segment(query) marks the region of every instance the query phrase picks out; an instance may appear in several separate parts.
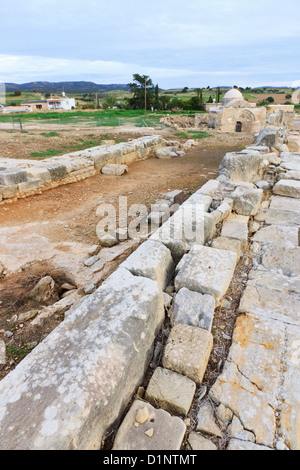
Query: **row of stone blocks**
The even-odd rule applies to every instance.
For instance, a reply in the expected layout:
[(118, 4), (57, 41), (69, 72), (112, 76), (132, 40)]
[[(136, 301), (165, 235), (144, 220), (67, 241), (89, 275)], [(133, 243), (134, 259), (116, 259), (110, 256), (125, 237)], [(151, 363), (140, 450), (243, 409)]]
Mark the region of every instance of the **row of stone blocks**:
[[(135, 390), (141, 383), (152, 356), (154, 341), (164, 322), (166, 297), (163, 290), (174, 277), (176, 292), (174, 307), (174, 323), (164, 351), (163, 360), (163, 373), (179, 374), (183, 381), (189, 380), (191, 390), (202, 381), (212, 346), (211, 325), (214, 309), (221, 301), (229, 285), (243, 245), (246, 241), (245, 228), (250, 215), (232, 214), (235, 199), (217, 195), (221, 187), (221, 180), (211, 180), (186, 201), (172, 217), (145, 242), (92, 294), (82, 300), (68, 311), (63, 322), (41, 343), (7, 376), (0, 383), (0, 449), (98, 449), (106, 432), (118, 423)], [(179, 449), (185, 430), (185, 423), (179, 418), (168, 415), (169, 419), (180, 421), (176, 444), (173, 440), (166, 443), (166, 449)], [(223, 222), (221, 235), (212, 242), (221, 244), (222, 249), (216, 246), (206, 246), (215, 235), (216, 227)], [(155, 431), (152, 425), (143, 435), (149, 448)], [(192, 227), (196, 224), (201, 236), (195, 244), (195, 232), (185, 230), (186, 226)], [(155, 437), (160, 440), (159, 448), (163, 446), (161, 432)], [(186, 306), (185, 295), (189, 298), (189, 310)], [(166, 410), (156, 411), (165, 416)], [(233, 240), (238, 240), (235, 244), (228, 246)], [(236, 223), (234, 230), (229, 225)], [(246, 204), (244, 211), (250, 211)], [(199, 298), (202, 306), (199, 311)]]
[(114, 145), (104, 145), (92, 148), (42, 160), (43, 161), (4, 159), (0, 157), (0, 204), (14, 201), (20, 198), (24, 198), (62, 185), (76, 182), (94, 175), (102, 169), (106, 164), (128, 164), (154, 155), (157, 149), (165, 145), (165, 141), (159, 136), (145, 136), (135, 140), (125, 143), (121, 143)]

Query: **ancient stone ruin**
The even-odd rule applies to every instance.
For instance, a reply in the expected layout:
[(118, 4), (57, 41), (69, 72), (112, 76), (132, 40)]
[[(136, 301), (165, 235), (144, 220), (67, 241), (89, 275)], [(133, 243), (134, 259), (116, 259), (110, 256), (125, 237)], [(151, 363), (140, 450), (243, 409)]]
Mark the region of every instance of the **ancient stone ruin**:
[[(97, 289), (80, 296), (64, 314), (64, 320), (11, 372), (0, 383), (0, 449), (65, 450), (77, 449), (152, 450), (268, 450), (299, 449), (300, 387), (300, 330), (299, 311), (300, 289), (300, 252), (298, 235), (300, 223), (300, 153), (288, 151), (283, 129), (265, 128), (258, 134), (254, 143), (241, 151), (226, 153), (219, 168), (219, 177), (210, 180), (189, 197), (176, 193), (178, 207), (166, 221), (159, 221), (157, 230), (141, 243)], [(127, 165), (136, 158), (144, 158), (154, 151), (161, 159), (183, 150), (165, 144), (158, 136), (143, 138), (126, 145), (121, 144), (37, 162), (1, 162), (1, 199), (12, 200), (87, 176), (109, 164)], [(254, 124), (260, 120), (259, 113), (249, 120), (244, 107), (229, 108), (225, 102), (221, 113), (241, 113), (241, 122)], [(196, 240), (191, 227), (202, 228), (201, 238)], [(0, 341), (0, 354), (5, 354)]]

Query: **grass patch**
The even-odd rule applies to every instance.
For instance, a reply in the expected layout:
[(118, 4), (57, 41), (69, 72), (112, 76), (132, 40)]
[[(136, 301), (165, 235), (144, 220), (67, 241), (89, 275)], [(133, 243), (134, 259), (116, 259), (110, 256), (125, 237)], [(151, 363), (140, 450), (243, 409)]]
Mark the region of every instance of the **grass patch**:
[(176, 136), (182, 139), (200, 139), (208, 137), (211, 137), (211, 134), (210, 134), (205, 131), (189, 131), (185, 132), (181, 131), (180, 132), (176, 132), (175, 135)]
[(58, 137), (61, 135), (58, 132), (53, 131), (46, 133), (47, 132), (42, 132), (41, 135), (45, 137)]

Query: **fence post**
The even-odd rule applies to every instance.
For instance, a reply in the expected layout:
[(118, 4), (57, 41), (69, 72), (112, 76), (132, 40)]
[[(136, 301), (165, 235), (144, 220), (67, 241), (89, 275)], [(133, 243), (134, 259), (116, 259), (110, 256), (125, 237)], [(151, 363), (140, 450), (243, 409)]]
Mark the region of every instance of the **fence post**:
[(21, 117), (19, 117), (20, 129), (22, 130), (23, 129), (22, 124)]

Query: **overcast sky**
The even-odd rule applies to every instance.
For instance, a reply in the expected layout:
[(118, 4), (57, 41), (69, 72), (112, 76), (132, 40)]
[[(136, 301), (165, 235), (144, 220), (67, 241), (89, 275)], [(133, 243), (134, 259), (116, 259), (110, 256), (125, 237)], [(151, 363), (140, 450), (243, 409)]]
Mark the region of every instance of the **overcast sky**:
[(148, 74), (161, 88), (219, 86), (300, 85), (300, 0), (194, 0), (31, 0), (16, 0), (12, 3), (0, 0), (0, 81), (19, 83), (34, 81), (91, 81), (101, 84), (131, 82), (133, 73)]

